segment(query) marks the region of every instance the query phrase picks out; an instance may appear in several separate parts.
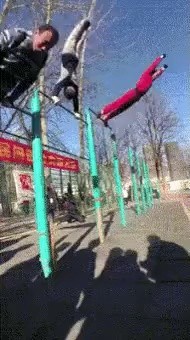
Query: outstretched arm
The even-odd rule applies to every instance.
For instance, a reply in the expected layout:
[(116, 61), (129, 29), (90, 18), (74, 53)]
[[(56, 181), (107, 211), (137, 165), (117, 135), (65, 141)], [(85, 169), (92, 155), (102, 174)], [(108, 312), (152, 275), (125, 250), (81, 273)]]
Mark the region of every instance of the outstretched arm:
[(0, 52), (5, 52), (9, 49), (12, 49), (17, 47), (26, 39), (28, 34), (27, 33), (24, 29), (14, 28), (13, 29), (7, 30), (7, 29), (1, 32), (0, 37)]
[(29, 74), (24, 78), (18, 82), (18, 83), (11, 93), (8, 97), (9, 99), (12, 103), (18, 99), (22, 94), (30, 88), (37, 79), (39, 74), (41, 70), (45, 65), (47, 58), (48, 57), (46, 57), (43, 62), (41, 66), (40, 67), (36, 67), (34, 72), (32, 69), (30, 74)]
[(34, 76), (29, 79), (28, 78), (25, 80), (19, 82), (8, 97), (9, 101), (12, 103), (14, 103), (24, 92), (28, 90), (37, 79), (37, 74), (35, 78)]

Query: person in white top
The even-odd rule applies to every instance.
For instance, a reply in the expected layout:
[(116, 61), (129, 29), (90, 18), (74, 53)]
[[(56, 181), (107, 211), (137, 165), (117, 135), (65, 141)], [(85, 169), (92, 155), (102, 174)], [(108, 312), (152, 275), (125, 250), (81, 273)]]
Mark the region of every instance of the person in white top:
[(128, 202), (128, 189), (127, 184), (124, 184), (122, 190), (122, 192), (125, 203), (126, 205)]

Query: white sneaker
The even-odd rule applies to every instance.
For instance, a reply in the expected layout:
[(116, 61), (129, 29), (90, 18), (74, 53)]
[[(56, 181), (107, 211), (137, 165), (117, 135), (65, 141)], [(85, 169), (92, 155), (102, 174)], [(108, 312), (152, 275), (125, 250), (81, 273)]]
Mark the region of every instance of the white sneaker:
[(80, 114), (78, 112), (74, 112), (75, 117), (78, 119), (80, 118)]
[(55, 96), (53, 96), (51, 97), (55, 105), (60, 102), (60, 101), (59, 97)]

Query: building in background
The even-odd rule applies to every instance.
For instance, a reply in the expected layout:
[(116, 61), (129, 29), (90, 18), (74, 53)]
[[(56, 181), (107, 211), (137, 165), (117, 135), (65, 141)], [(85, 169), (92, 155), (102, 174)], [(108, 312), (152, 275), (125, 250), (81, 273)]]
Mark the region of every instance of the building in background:
[(168, 142), (170, 143), (165, 143), (165, 151), (168, 163), (169, 174), (170, 178), (171, 181), (182, 180), (188, 179), (187, 178), (187, 168), (182, 151), (179, 146), (177, 142)]

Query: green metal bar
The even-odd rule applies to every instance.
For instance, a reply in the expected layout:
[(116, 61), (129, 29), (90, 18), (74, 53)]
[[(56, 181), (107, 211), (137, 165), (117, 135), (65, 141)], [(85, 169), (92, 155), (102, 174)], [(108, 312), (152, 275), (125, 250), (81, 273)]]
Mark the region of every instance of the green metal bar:
[[(69, 109), (64, 106), (63, 104), (59, 103), (55, 104), (67, 112), (78, 120), (84, 123), (85, 125), (86, 123), (86, 121), (81, 118), (76, 118), (75, 113)], [(53, 102), (52, 98), (50, 97), (52, 96), (50, 96), (44, 92), (43, 91), (39, 91), (40, 94), (41, 92), (41, 94), (52, 102)]]
[(142, 202), (141, 209), (142, 213), (146, 211), (146, 206), (145, 195), (143, 183), (143, 179), (141, 166), (139, 158), (137, 153), (135, 154), (136, 158), (136, 164), (137, 170), (138, 182), (141, 194), (141, 204)]
[(87, 134), (88, 148), (89, 156), (90, 172), (92, 180), (93, 192), (94, 201), (94, 205), (96, 213), (96, 219), (97, 227), (99, 235), (100, 242), (102, 243), (104, 242), (103, 223), (102, 219), (101, 202), (101, 194), (99, 185), (99, 181), (97, 165), (95, 149), (93, 125), (90, 110), (86, 108), (85, 112), (86, 116), (87, 128)]
[(149, 190), (150, 203), (150, 207), (154, 206), (153, 205), (153, 193), (152, 184), (150, 178), (150, 173), (148, 164), (146, 163), (147, 178)]
[(148, 194), (148, 190), (146, 184), (146, 180), (145, 176), (143, 162), (144, 162), (142, 159), (141, 164), (141, 184), (143, 193), (142, 194), (144, 198), (144, 202), (145, 210), (145, 212), (148, 207), (147, 200)]
[(143, 175), (143, 184), (145, 195), (145, 199), (147, 209), (149, 206), (150, 208), (150, 195), (148, 182), (147, 173), (146, 163), (143, 159), (142, 163)]
[(113, 158), (114, 176), (115, 183), (115, 187), (117, 198), (118, 205), (120, 216), (121, 225), (125, 227), (126, 225), (126, 224), (125, 206), (122, 191), (122, 186), (120, 172), (119, 165), (119, 161), (117, 155), (117, 148), (116, 139), (114, 134), (112, 134), (111, 137), (112, 142)]
[(131, 179), (132, 183), (133, 193), (135, 204), (136, 213), (138, 216), (141, 212), (139, 201), (138, 190), (138, 186), (136, 178), (136, 173), (134, 161), (134, 156), (133, 151), (129, 146), (128, 151), (128, 157), (131, 170)]
[[(83, 159), (89, 161), (89, 159), (85, 157), (82, 157), (65, 150), (61, 149), (55, 147), (50, 145), (43, 144), (41, 145), (45, 148), (48, 148), (48, 150), (52, 149), (53, 150), (64, 153), (64, 154), (69, 155), (70, 155), (77, 158), (78, 159)], [(2, 132), (2, 136), (4, 134), (8, 135), (24, 140), (31, 142), (31, 139), (15, 134), (7, 131), (2, 131), (4, 130), (0, 129), (0, 132)]]
[(31, 101), (32, 125), (32, 130), (33, 134), (32, 143), (33, 167), (34, 190), (35, 194), (35, 211), (37, 228), (39, 236), (39, 244), (40, 260), (45, 278), (48, 278), (52, 274), (53, 270), (52, 258), (51, 251), (49, 230), (48, 225), (46, 205), (45, 192), (44, 166), (43, 163), (43, 155), (41, 135), (40, 112), (40, 102), (38, 92), (39, 91), (35, 91)]

